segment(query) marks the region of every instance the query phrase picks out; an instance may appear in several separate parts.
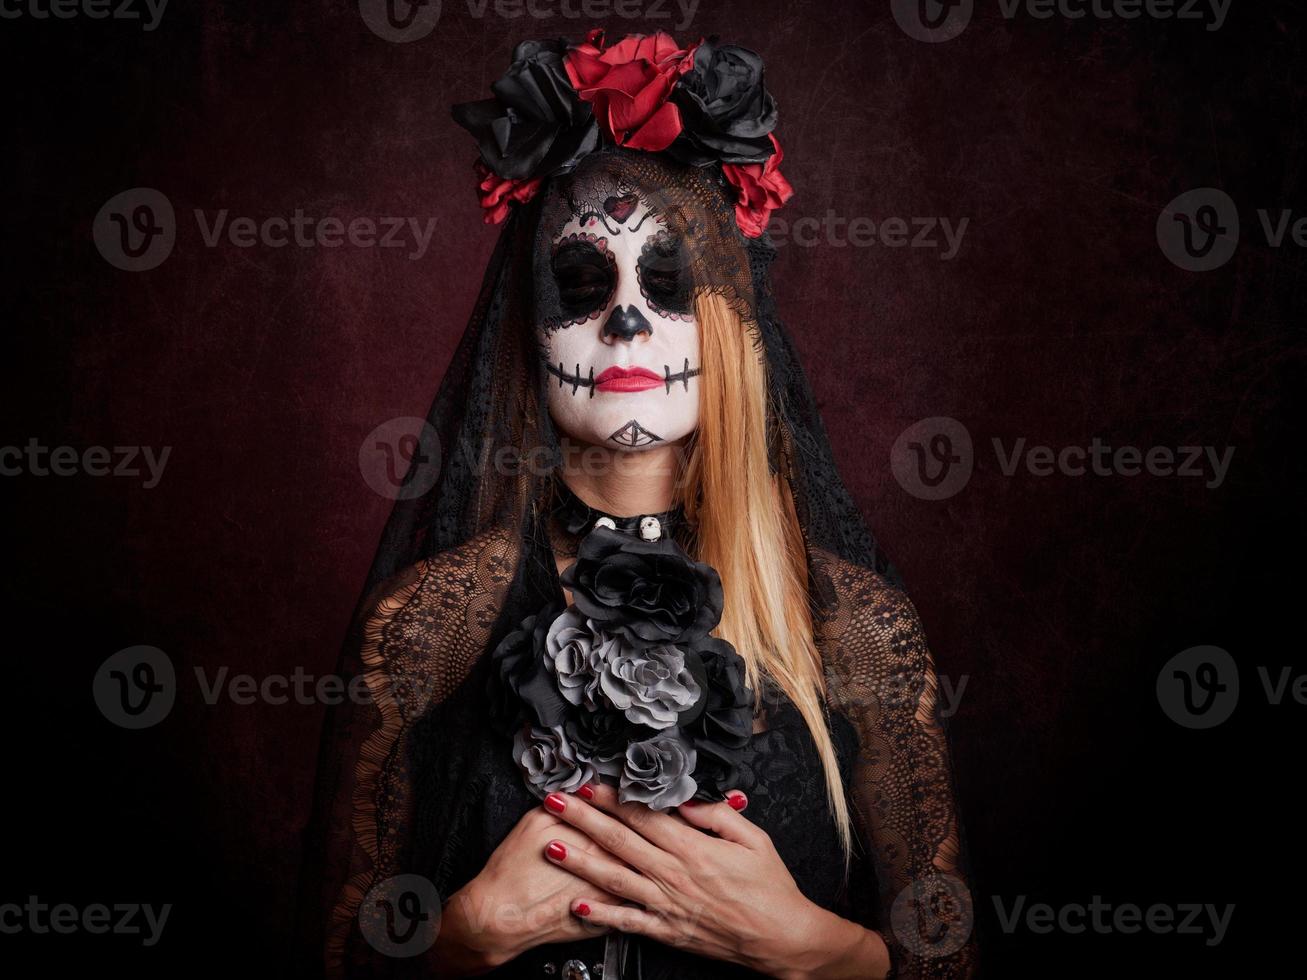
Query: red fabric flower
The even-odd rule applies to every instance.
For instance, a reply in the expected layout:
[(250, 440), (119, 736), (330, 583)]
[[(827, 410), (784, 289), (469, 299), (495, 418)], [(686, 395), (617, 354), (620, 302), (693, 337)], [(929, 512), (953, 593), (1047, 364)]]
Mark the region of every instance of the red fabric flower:
[(515, 201), (523, 203), (530, 200), (538, 191), (543, 179), (538, 177), (526, 180), (511, 180), (498, 176), (480, 158), (473, 164), (479, 180), (478, 195), (481, 207), (485, 210), (484, 223), (500, 223), (507, 217), (511, 203)]
[(735, 211), (738, 225), (747, 237), (758, 238), (765, 232), (771, 212), (781, 207), (793, 194), (793, 188), (778, 169), (784, 155), (774, 134), (769, 136), (776, 151), (762, 163), (740, 164), (722, 164), (723, 175), (739, 191)]
[(693, 49), (681, 49), (670, 35), (660, 31), (653, 35), (630, 34), (612, 47), (603, 48), (603, 30), (590, 31), (586, 42), (569, 49), (564, 62), (570, 79), (582, 99), (591, 103), (600, 126), (615, 143), (639, 150), (654, 152), (666, 149), (682, 131), (682, 123), (679, 108), (668, 100), (678, 79), (693, 66)]

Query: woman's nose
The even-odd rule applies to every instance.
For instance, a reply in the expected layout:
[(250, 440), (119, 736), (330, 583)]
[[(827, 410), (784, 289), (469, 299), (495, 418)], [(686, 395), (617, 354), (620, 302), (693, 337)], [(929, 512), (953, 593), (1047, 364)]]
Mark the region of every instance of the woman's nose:
[(601, 336), (605, 343), (611, 343), (617, 340), (633, 341), (638, 334), (643, 333), (652, 336), (652, 326), (640, 310), (633, 303), (626, 306), (619, 305), (615, 306), (604, 323)]

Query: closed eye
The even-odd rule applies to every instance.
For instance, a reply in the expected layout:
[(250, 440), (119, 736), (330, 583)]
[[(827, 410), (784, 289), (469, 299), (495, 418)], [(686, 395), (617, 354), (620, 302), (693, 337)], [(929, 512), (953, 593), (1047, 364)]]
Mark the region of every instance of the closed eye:
[(569, 319), (586, 316), (606, 306), (616, 286), (616, 273), (615, 262), (611, 254), (584, 238), (562, 242), (552, 257), (552, 269), (564, 315)]

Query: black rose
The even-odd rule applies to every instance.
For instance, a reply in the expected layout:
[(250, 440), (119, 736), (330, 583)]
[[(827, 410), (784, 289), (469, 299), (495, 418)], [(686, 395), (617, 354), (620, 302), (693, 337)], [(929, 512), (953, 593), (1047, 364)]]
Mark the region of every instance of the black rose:
[(729, 642), (715, 637), (706, 637), (695, 644), (694, 650), (702, 661), (707, 690), (702, 713), (683, 729), (696, 748), (697, 762), (694, 778), (699, 787), (698, 798), (720, 800), (725, 791), (737, 786), (739, 777), (738, 768), (752, 732), (754, 706), (752, 693), (746, 682), (744, 661)]
[(516, 46), (509, 70), (491, 86), (496, 98), (456, 104), (452, 109), (454, 120), (476, 138), (483, 162), (501, 178), (518, 180), (570, 171), (582, 157), (597, 148), (600, 134), (589, 103), (580, 100), (567, 75), (563, 58), (568, 46), (564, 40), (527, 40)]
[(577, 560), (559, 576), (563, 585), (573, 593), (574, 605), (600, 629), (623, 637), (635, 647), (648, 647), (661, 644), (689, 645), (708, 635), (720, 619), (723, 597), (719, 575), (710, 565), (693, 561), (671, 538), (649, 541), (599, 526), (581, 540)]
[(669, 154), (686, 163), (702, 167), (717, 160), (727, 163), (760, 163), (775, 153), (769, 135), (777, 124), (777, 105), (765, 88), (762, 58), (753, 51), (734, 45), (720, 45), (714, 37), (701, 43), (696, 50), (692, 69), (682, 76), (671, 97), (682, 114), (683, 132), (668, 149)]
[(578, 755), (590, 762), (596, 771), (615, 777), (621, 773), (628, 742), (648, 739), (656, 734), (653, 730), (629, 722), (622, 712), (602, 710), (598, 711), (573, 711), (564, 722), (563, 729), (567, 738), (575, 747)]
[(491, 674), (488, 683), (492, 719), (503, 732), (510, 733), (523, 723), (546, 728), (562, 725), (570, 706), (560, 693), (556, 679), (545, 663), (545, 644), (549, 628), (561, 610), (561, 604), (555, 601), (538, 615), (527, 617), (519, 628), (506, 635), (491, 654)]

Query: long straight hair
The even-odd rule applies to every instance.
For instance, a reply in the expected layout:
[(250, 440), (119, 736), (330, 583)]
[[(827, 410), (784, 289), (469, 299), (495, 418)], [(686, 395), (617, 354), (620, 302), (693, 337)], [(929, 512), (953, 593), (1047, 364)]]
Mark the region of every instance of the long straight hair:
[(801, 529), (787, 482), (769, 468), (767, 433), (768, 389), (764, 357), (754, 346), (738, 313), (719, 293), (699, 291), (695, 304), (700, 340), (700, 417), (677, 489), (688, 516), (697, 523), (696, 557), (718, 569), (724, 590), (723, 614), (715, 634), (732, 643), (743, 658), (750, 687), (757, 693), (763, 672), (772, 678), (796, 706), (811, 733), (822, 762), (830, 808), (835, 821), (847, 868), (851, 850), (850, 813), (824, 709), (825, 684), (820, 653), (815, 644), (809, 599), (807, 555)]

